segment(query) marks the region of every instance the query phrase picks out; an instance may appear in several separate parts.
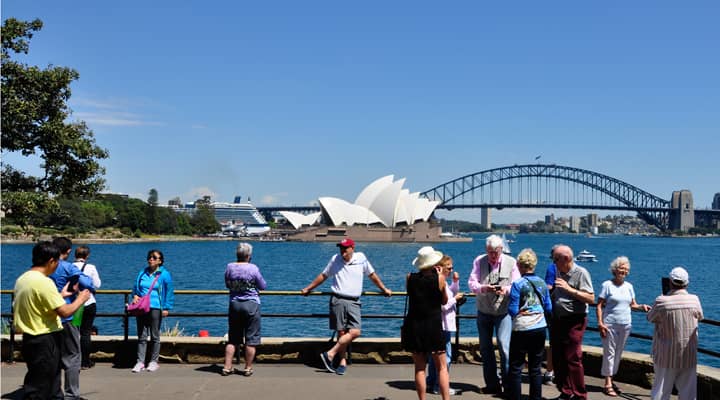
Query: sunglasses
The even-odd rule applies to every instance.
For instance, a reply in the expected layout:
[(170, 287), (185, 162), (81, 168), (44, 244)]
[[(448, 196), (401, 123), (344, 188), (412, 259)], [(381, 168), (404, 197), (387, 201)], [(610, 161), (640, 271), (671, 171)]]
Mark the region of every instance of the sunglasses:
[(148, 260), (160, 260), (161, 258), (157, 256), (153, 256), (155, 255), (148, 257)]

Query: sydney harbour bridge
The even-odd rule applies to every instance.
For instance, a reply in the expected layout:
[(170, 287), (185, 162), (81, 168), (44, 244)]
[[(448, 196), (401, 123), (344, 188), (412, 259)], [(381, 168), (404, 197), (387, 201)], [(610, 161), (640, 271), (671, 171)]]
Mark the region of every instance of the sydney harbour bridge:
[[(437, 209), (451, 210), (456, 209), (485, 208), (489, 209), (522, 208), (609, 210), (636, 212), (639, 218), (663, 231), (676, 230), (686, 230), (695, 226), (696, 222), (700, 225), (707, 226), (717, 224), (720, 219), (720, 210), (695, 210), (691, 193), (686, 190), (673, 192), (669, 201), (621, 180), (589, 170), (552, 164), (530, 164), (501, 167), (482, 171), (457, 178), (434, 187), (421, 193), (421, 197), (440, 202)], [(301, 212), (319, 211), (319, 207), (257, 207), (260, 211), (268, 215), (274, 211), (287, 210)]]

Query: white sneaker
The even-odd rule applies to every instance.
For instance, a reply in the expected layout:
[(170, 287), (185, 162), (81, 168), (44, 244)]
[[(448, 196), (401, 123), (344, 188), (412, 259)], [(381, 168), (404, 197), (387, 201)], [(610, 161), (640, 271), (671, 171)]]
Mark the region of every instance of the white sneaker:
[[(449, 395), (453, 396), (459, 394), (459, 391), (453, 388), (449, 388)], [(433, 394), (440, 394), (438, 389), (431, 390)]]
[(158, 370), (159, 368), (159, 364), (156, 362), (150, 362), (146, 370), (149, 372), (154, 372)]
[(133, 373), (138, 373), (144, 370), (145, 368), (145, 367), (144, 363), (140, 362), (136, 363), (132, 370)]
[(543, 383), (548, 384), (552, 384), (554, 380), (554, 372), (552, 371), (546, 371), (544, 374), (543, 379)]

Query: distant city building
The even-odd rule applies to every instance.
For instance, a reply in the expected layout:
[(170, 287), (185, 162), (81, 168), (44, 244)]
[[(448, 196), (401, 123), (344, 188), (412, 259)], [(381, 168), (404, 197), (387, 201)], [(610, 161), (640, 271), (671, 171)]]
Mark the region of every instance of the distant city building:
[(481, 227), (487, 230), (491, 230), (492, 229), (491, 222), (491, 211), (488, 207), (485, 207), (481, 208)]
[(580, 229), (580, 224), (581, 220), (580, 217), (576, 216), (571, 216), (570, 219), (570, 231), (578, 233)]
[(545, 215), (545, 224), (549, 225), (553, 225), (555, 224), (555, 220), (554, 215), (555, 214)]
[(720, 193), (716, 193), (714, 196), (713, 202), (712, 205), (712, 209), (716, 210), (720, 209)]
[(594, 213), (591, 213), (587, 215), (587, 220), (588, 228), (597, 227), (598, 225), (598, 215)]

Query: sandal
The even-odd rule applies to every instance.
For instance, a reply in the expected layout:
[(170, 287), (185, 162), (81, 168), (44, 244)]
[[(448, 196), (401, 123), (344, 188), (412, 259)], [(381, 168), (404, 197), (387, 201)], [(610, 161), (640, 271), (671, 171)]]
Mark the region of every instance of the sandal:
[(223, 368), (220, 373), (222, 377), (223, 376), (228, 376), (232, 374), (234, 372), (233, 369), (228, 370)]
[(246, 377), (253, 375), (254, 371), (252, 368), (247, 368), (241, 371), (240, 370), (240, 374)]
[(622, 394), (622, 390), (614, 383), (612, 385), (613, 390), (619, 395)]
[(611, 397), (618, 397), (618, 395), (615, 391), (612, 386), (608, 386), (603, 388), (603, 393), (608, 396)]

